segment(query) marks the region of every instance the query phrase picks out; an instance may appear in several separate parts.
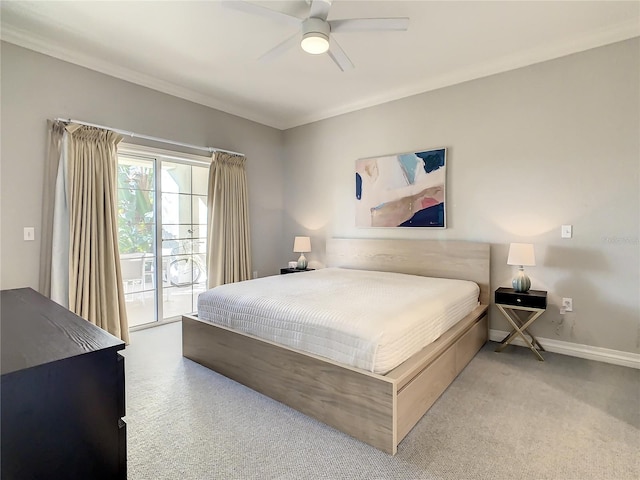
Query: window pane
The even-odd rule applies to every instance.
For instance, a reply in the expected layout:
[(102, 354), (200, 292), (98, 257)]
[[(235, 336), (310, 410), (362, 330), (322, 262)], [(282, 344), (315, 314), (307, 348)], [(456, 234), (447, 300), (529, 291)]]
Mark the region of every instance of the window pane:
[(125, 296), (125, 304), (130, 327), (155, 322), (155, 283), (153, 271), (155, 244), (155, 224), (154, 211), (155, 195), (154, 160), (118, 155), (118, 241), (122, 279)]
[(180, 234), (180, 229), (178, 225), (174, 224), (163, 223), (162, 228), (162, 240), (171, 240), (179, 238)]
[(118, 170), (118, 223), (119, 249), (121, 254), (144, 252), (153, 253), (155, 228), (154, 207), (155, 195), (154, 190), (154, 161), (125, 157), (119, 157)]
[(181, 193), (191, 193), (191, 166), (183, 164), (164, 161), (162, 163), (162, 192)]
[(163, 315), (165, 319), (195, 312), (193, 305), (193, 290), (190, 286), (185, 288), (169, 287), (165, 287), (163, 297)]
[(204, 167), (192, 166), (192, 183), (193, 181), (192, 193), (196, 195), (200, 195), (207, 196), (208, 188), (208, 184), (209, 168)]
[[(192, 253), (198, 256), (202, 255), (206, 255), (206, 240), (196, 239), (194, 239), (192, 245)], [(206, 262), (204, 256), (203, 258), (199, 258), (195, 260), (201, 260), (202, 263)]]
[(195, 312), (197, 308), (197, 296), (206, 289), (206, 270), (204, 266), (204, 254), (191, 255), (190, 254), (164, 256), (163, 263), (164, 293), (163, 306), (163, 315), (165, 319), (179, 315)]
[(155, 193), (151, 191), (134, 188), (119, 188), (117, 193), (118, 197), (118, 202), (119, 212), (125, 211), (138, 222), (143, 222), (150, 223), (154, 221), (154, 209)]
[(130, 294), (125, 294), (125, 302), (129, 324), (129, 327), (133, 327), (150, 323), (155, 321), (155, 291), (146, 291), (146, 292)]
[(191, 209), (192, 199), (191, 195), (186, 194), (164, 193), (162, 195), (162, 220), (163, 224), (191, 224)]
[(192, 198), (192, 211), (193, 215), (192, 222), (195, 224), (207, 224), (207, 196), (195, 196), (195, 194)]
[(193, 284), (198, 282), (204, 273), (201, 262), (194, 260), (193, 256), (189, 255), (184, 255), (182, 256), (175, 256), (169, 259), (165, 266), (166, 270), (163, 272), (163, 276), (171, 286), (180, 288), (190, 286)]
[(127, 189), (139, 189), (149, 191), (155, 190), (155, 179), (153, 162), (149, 160), (133, 158), (119, 155), (118, 160), (118, 188)]
[(124, 254), (145, 253), (153, 255), (154, 249), (155, 225), (143, 223), (134, 223), (123, 218), (119, 218), (118, 225), (118, 234), (119, 238), (118, 242), (120, 255)]

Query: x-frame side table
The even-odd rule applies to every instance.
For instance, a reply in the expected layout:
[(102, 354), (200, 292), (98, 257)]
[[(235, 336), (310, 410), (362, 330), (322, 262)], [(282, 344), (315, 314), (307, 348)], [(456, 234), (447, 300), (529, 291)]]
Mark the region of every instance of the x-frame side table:
[[(499, 346), (496, 348), (496, 352), (500, 352), (514, 340), (518, 336), (522, 338), (524, 342), (528, 347), (540, 361), (545, 361), (540, 352), (545, 350), (529, 329), (535, 320), (539, 318), (546, 309), (547, 292), (534, 290), (524, 293), (516, 292), (512, 289), (502, 287), (495, 291), (495, 304), (514, 329), (501, 341)], [(528, 312), (527, 318), (522, 318), (518, 313), (519, 311)], [(527, 334), (532, 339), (528, 339)]]

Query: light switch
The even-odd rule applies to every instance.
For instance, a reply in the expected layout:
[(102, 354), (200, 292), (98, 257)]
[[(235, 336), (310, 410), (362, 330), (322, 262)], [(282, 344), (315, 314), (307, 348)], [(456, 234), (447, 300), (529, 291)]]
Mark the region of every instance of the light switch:
[(35, 240), (35, 231), (34, 227), (24, 227), (24, 240), (27, 241), (31, 241)]
[(572, 238), (572, 225), (562, 225), (561, 230), (561, 237), (564, 238)]

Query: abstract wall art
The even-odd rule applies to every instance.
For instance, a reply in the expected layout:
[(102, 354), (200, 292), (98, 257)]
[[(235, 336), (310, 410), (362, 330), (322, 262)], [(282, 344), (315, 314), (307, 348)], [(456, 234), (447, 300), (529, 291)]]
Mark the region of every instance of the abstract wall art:
[(441, 149), (361, 159), (356, 161), (356, 227), (434, 227), (445, 228), (446, 149)]

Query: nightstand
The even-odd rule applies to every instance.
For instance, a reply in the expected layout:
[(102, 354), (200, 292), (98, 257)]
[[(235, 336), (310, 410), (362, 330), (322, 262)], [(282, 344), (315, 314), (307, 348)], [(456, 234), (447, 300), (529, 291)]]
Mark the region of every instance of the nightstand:
[[(511, 288), (500, 287), (495, 292), (495, 304), (513, 328), (512, 332), (503, 339), (495, 352), (501, 352), (508, 345), (519, 335), (540, 361), (545, 361), (540, 352), (545, 350), (535, 337), (528, 329), (538, 317), (542, 315), (546, 309), (547, 305), (547, 292), (539, 290), (530, 290), (527, 292), (516, 292)], [(519, 311), (527, 312), (526, 319), (520, 316)], [(531, 342), (525, 335), (531, 336)]]
[(281, 268), (280, 270), (280, 274), (286, 274), (302, 272), (308, 271), (312, 271), (315, 269), (309, 269), (309, 268), (302, 270), (303, 269), (291, 268)]

